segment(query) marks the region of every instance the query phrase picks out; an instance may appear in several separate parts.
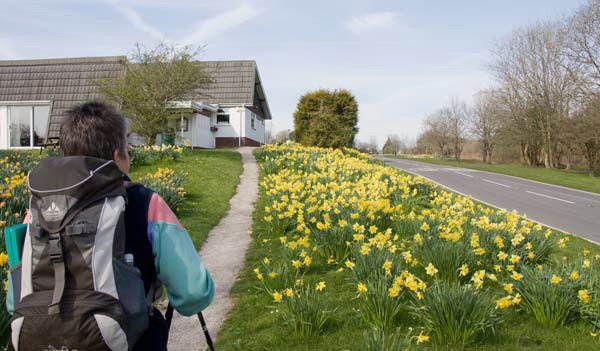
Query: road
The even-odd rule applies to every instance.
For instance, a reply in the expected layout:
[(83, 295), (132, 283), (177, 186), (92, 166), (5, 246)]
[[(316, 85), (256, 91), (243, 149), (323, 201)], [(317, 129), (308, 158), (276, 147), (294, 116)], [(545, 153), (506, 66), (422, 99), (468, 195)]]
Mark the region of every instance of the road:
[(455, 167), (435, 165), (415, 161), (386, 158), (381, 157), (384, 162), (401, 170), (427, 178), (451, 190), (465, 195), (469, 195), (474, 199), (496, 207), (511, 211), (515, 208), (521, 215), (527, 215), (528, 218), (552, 228), (585, 238), (596, 243), (600, 243), (600, 194), (591, 193), (510, 176), (475, 170)]

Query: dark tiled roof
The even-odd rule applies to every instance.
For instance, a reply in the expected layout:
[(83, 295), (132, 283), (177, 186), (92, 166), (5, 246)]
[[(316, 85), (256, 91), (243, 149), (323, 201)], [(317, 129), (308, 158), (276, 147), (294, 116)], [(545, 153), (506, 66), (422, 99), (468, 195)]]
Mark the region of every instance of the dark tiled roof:
[(209, 89), (205, 90), (202, 94), (195, 96), (195, 98), (206, 98), (206, 103), (215, 104), (234, 104), (239, 103), (248, 104), (252, 104), (253, 100), (256, 65), (254, 61), (206, 61), (202, 63), (205, 70), (211, 77), (214, 82)]
[(104, 76), (116, 77), (122, 73), (122, 63), (127, 59), (123, 55), (114, 57), (96, 57), (29, 60), (0, 61), (0, 101), (5, 102), (48, 100), (52, 102), (49, 124), (49, 137), (58, 136), (60, 122), (66, 110), (73, 105), (101, 97), (96, 87), (90, 81)]
[(243, 61), (202, 61), (205, 70), (212, 78), (214, 82), (209, 88), (195, 95), (189, 97), (189, 99), (196, 100), (211, 104), (243, 104), (247, 105), (266, 119), (271, 119), (271, 115), (261, 81), (256, 62), (252, 60), (245, 60)]
[[(118, 77), (123, 71), (122, 63), (127, 60), (125, 56), (97, 57), (4, 61), (0, 61), (0, 102), (37, 101), (52, 101), (49, 125), (49, 137), (58, 137), (60, 122), (65, 112), (71, 105), (102, 97), (91, 80), (105, 76)], [(214, 81), (210, 88), (187, 98), (212, 104), (244, 104), (257, 113), (267, 119), (272, 119), (255, 61), (204, 61), (205, 68)]]

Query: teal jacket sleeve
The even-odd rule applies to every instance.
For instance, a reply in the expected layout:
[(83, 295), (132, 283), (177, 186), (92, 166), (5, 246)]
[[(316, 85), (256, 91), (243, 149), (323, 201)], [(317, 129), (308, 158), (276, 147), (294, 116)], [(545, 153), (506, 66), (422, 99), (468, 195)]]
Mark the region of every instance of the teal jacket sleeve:
[(214, 283), (209, 273), (204, 266), (187, 231), (182, 226), (175, 215), (161, 197), (154, 193), (151, 199), (148, 213), (149, 227), (149, 237), (151, 241), (156, 270), (159, 278), (166, 287), (169, 300), (172, 306), (182, 315), (189, 316), (199, 313), (211, 303), (214, 295)]

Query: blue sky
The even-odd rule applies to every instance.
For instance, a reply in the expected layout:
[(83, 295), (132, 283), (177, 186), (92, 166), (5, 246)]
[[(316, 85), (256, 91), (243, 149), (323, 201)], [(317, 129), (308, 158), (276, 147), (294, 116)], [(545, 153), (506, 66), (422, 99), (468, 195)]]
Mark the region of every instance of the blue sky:
[(209, 60), (253, 59), (257, 61), (273, 115), (272, 128), (274, 132), (293, 127), (293, 111), (300, 96), (308, 91), (320, 88), (345, 88), (354, 93), (359, 103), (359, 139), (363, 141), (375, 136), (380, 145), (390, 133), (413, 138), (418, 134), (423, 118), (455, 96), (468, 100), (479, 89), (491, 86), (494, 82), (486, 70), (490, 49), (495, 41), (506, 37), (513, 29), (533, 22), (566, 16), (584, 2), (580, 0), (379, 1), (325, 0), (318, 1), (260, 0), (160, 0), (0, 0), (0, 59), (127, 55), (135, 42), (151, 45), (162, 40), (171, 42), (206, 46), (201, 58)]

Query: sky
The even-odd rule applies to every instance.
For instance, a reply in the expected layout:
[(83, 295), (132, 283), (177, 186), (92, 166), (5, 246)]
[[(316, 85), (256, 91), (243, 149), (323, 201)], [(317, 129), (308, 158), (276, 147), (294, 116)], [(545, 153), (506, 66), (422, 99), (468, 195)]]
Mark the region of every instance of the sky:
[(217, 0), (0, 0), (0, 59), (20, 59), (128, 55), (136, 42), (152, 47), (161, 41), (203, 47), (200, 60), (256, 60), (273, 118), (269, 126), (274, 133), (293, 128), (293, 113), (301, 94), (318, 89), (349, 89), (359, 102), (359, 141), (375, 138), (380, 146), (391, 133), (413, 141), (420, 132), (423, 118), (456, 97), (469, 101), (478, 90), (493, 86), (494, 81), (487, 68), (491, 59), (490, 50), (496, 42), (505, 38), (517, 27), (570, 15), (584, 0), (390, 0), (386, 1), (324, 0)]

